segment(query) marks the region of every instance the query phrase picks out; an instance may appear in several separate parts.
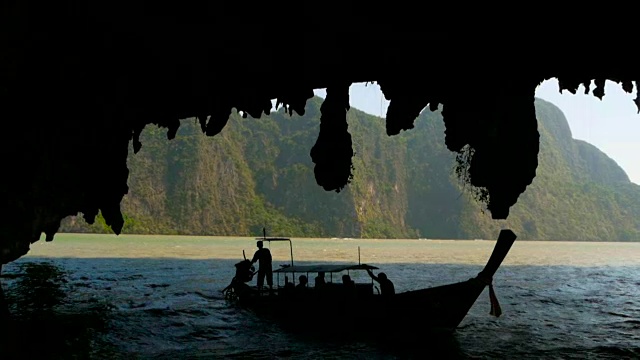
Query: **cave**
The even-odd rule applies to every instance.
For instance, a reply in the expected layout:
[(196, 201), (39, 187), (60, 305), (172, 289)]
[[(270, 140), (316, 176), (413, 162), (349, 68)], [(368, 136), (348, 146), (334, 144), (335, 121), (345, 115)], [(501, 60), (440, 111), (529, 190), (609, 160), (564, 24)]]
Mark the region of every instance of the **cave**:
[(24, 256), (44, 232), (51, 242), (63, 218), (80, 213), (91, 224), (99, 211), (117, 235), (124, 226), (119, 204), (127, 191), (127, 153), (131, 142), (136, 151), (145, 145), (138, 138), (145, 126), (153, 124), (166, 128), (168, 142), (174, 137), (182, 119), (196, 116), (205, 135), (214, 136), (224, 129), (232, 110), (257, 118), (271, 111), (273, 98), (290, 112), (301, 114), (314, 89), (327, 88), (317, 143), (309, 144), (317, 184), (327, 191), (340, 191), (351, 181), (353, 151), (345, 117), (349, 107), (349, 85), (360, 82), (377, 82), (389, 103), (385, 126), (389, 137), (410, 129), (422, 108), (442, 106), (446, 130), (446, 144), (450, 151), (468, 155), (464, 180), (478, 189), (493, 219), (507, 219), (510, 209), (536, 176), (539, 137), (534, 106), (535, 88), (546, 79), (557, 78), (561, 88), (574, 93), (581, 84), (602, 99), (606, 79), (617, 82), (630, 93), (640, 78), (631, 63), (609, 63), (603, 58), (584, 58), (581, 69), (570, 60), (588, 48), (575, 38), (569, 50), (563, 38), (548, 42), (545, 56), (539, 56), (540, 46), (533, 35), (501, 36), (490, 30), (394, 32), (360, 26), (356, 32), (340, 25), (373, 22), (368, 13), (352, 3), (330, 6), (288, 8), (253, 6), (238, 15), (244, 3), (195, 6), (128, 5), (126, 9), (102, 2), (89, 3), (67, 2), (43, 5), (24, 1), (4, 2), (1, 18), (3, 40), (0, 61), (0, 112), (3, 121), (2, 212), (0, 219), (0, 265)]

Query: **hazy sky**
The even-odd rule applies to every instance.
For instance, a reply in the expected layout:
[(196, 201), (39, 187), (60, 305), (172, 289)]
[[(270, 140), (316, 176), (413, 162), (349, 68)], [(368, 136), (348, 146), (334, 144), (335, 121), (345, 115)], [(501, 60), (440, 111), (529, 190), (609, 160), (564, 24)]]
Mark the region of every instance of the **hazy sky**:
[[(545, 82), (537, 88), (536, 96), (553, 103), (560, 108), (567, 118), (574, 138), (586, 141), (594, 145), (613, 159), (624, 169), (633, 183), (640, 184), (640, 138), (640, 116), (633, 101), (636, 91), (631, 94), (624, 92), (619, 84), (607, 81), (605, 89), (605, 95), (601, 101), (591, 94), (585, 96), (584, 87), (580, 87), (575, 95), (565, 90), (562, 94), (558, 91), (558, 82), (554, 79)], [(384, 117), (388, 103), (384, 98), (377, 84), (368, 84), (361, 83), (350, 86), (350, 100), (351, 106), (371, 114)], [(325, 97), (325, 90), (316, 90), (317, 95)]]

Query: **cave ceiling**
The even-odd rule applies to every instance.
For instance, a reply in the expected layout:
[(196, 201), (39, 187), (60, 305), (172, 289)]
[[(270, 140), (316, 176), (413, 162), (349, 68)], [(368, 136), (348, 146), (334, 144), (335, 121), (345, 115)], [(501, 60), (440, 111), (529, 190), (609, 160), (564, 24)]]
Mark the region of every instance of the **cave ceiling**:
[[(127, 191), (127, 157), (130, 144), (137, 152), (143, 145), (138, 138), (145, 125), (154, 124), (166, 128), (168, 140), (174, 137), (182, 118), (197, 117), (205, 134), (214, 136), (224, 129), (232, 111), (241, 111), (256, 119), (272, 110), (272, 98), (291, 111), (303, 115), (306, 101), (312, 97), (314, 89), (327, 88), (327, 96), (321, 108), (320, 133), (315, 144), (308, 144), (317, 183), (327, 191), (341, 191), (352, 178), (352, 144), (346, 120), (349, 103), (349, 85), (358, 82), (378, 82), (389, 104), (386, 120), (387, 135), (392, 136), (409, 129), (422, 108), (442, 106), (447, 149), (457, 153), (473, 150), (466, 174), (468, 183), (485, 191), (486, 206), (494, 219), (503, 219), (536, 175), (539, 140), (534, 105), (535, 88), (543, 81), (557, 76), (561, 88), (574, 92), (583, 83), (596, 96), (603, 97), (605, 79), (616, 81), (630, 93), (640, 78), (634, 65), (594, 57), (586, 59), (583, 68), (576, 67), (575, 54), (582, 50), (579, 41), (570, 42), (576, 52), (551, 41), (545, 51), (534, 37), (502, 36), (476, 30), (445, 33), (375, 31), (363, 26), (356, 31), (332, 31), (324, 26), (331, 10), (316, 8), (307, 20), (269, 12), (262, 21), (250, 22), (226, 9), (174, 8), (154, 9), (133, 6), (127, 11), (117, 11), (98, 1), (91, 5), (37, 7), (23, 0), (3, 4), (0, 67), (0, 111), (3, 126), (1, 191), (3, 200), (0, 222), (0, 264), (12, 261), (27, 253), (30, 245), (44, 233), (50, 242), (64, 217), (81, 213), (91, 223), (99, 210), (116, 234), (124, 226), (119, 204)], [(354, 9), (331, 15), (336, 23), (348, 22)]]

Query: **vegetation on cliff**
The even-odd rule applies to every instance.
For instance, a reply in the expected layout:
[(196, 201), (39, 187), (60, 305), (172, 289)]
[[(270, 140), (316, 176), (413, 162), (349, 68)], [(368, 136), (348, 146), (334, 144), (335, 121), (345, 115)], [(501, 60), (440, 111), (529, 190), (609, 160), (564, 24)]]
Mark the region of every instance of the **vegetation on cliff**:
[[(213, 138), (203, 135), (195, 118), (183, 121), (175, 139), (168, 142), (165, 129), (149, 126), (142, 132), (140, 153), (129, 155), (129, 192), (123, 200), (122, 209), (125, 218), (124, 233), (252, 236), (260, 234), (265, 225), (271, 234), (304, 237), (431, 238), (461, 239), (494, 238), (501, 226), (509, 226), (523, 239), (558, 240), (640, 240), (640, 187), (630, 182), (624, 171), (611, 159), (592, 145), (572, 138), (568, 124), (561, 111), (551, 103), (536, 99), (536, 111), (541, 141), (537, 177), (513, 207), (507, 220), (494, 220), (473, 197), (477, 189), (468, 189), (457, 175), (455, 154), (447, 150), (444, 141), (444, 125), (440, 113), (424, 110), (415, 122), (415, 128), (390, 137), (385, 134), (385, 121), (352, 108), (346, 115), (355, 151), (353, 181), (340, 193), (324, 191), (315, 181), (309, 152), (318, 136), (321, 98), (313, 98), (307, 103), (305, 116), (289, 116), (283, 109), (261, 119), (245, 118), (234, 113), (225, 129)], [(88, 225), (79, 217), (66, 218), (60, 230), (64, 232), (104, 232), (109, 229), (99, 215), (94, 225)]]

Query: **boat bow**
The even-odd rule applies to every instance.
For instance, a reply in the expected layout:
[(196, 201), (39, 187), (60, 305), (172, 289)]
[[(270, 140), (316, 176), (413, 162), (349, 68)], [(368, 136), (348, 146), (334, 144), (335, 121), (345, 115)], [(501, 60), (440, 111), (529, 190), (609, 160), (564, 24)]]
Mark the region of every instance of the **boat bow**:
[(489, 294), (491, 305), (490, 315), (498, 317), (503, 314), (493, 287), (493, 276), (505, 258), (514, 242), (517, 237), (513, 231), (508, 229), (503, 229), (500, 233), (492, 254), (485, 267), (478, 275), (477, 279), (484, 282), (489, 288)]

